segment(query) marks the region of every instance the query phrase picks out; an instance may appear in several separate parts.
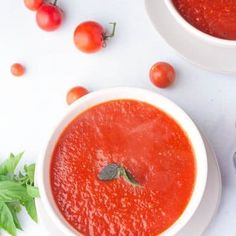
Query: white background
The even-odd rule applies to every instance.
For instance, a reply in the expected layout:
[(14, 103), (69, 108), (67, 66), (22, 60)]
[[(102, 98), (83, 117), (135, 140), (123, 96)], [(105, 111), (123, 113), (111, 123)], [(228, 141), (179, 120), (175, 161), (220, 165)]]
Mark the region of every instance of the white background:
[[(65, 18), (63, 26), (58, 31), (50, 33), (41, 31), (37, 26), (35, 20), (35, 14), (24, 7), (23, 0), (6, 0), (1, 2), (0, 13), (0, 157), (2, 161), (9, 152), (16, 152), (25, 151), (25, 158), (23, 162), (36, 161), (40, 148), (50, 129), (60, 117), (67, 107), (65, 97), (69, 88), (76, 85), (83, 85), (92, 91), (115, 86), (132, 86), (144, 88), (160, 93), (171, 99), (183, 108), (204, 131), (215, 149), (223, 177), (223, 196), (220, 208), (216, 217), (205, 236), (236, 236), (236, 171), (233, 166), (232, 156), (236, 148), (236, 77), (216, 74), (201, 70), (181, 58), (161, 39), (152, 26), (146, 14), (143, 0), (59, 0), (59, 6), (65, 11)], [(73, 31), (77, 24), (85, 20), (97, 20), (109, 29), (109, 22), (117, 21), (117, 29), (115, 38), (108, 42), (108, 46), (102, 52), (92, 55), (84, 55), (73, 46)], [(160, 60), (167, 61), (174, 65), (177, 71), (177, 81), (170, 89), (161, 90), (154, 87), (149, 81), (148, 72), (151, 65)], [(38, 235), (43, 235), (43, 229), (24, 216), (22, 218), (25, 231), (18, 234), (23, 236)], [(22, 78), (13, 77), (10, 73), (10, 65), (15, 62), (21, 62), (27, 67), (27, 73)]]

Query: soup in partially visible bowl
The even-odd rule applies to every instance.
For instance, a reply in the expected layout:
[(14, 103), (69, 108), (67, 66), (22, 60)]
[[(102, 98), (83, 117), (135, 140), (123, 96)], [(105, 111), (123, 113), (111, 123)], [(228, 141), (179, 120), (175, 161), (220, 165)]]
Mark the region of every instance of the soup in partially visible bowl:
[(236, 0), (172, 0), (176, 8), (183, 17), (192, 25), (201, 31), (210, 35), (220, 38), (230, 40), (236, 40)]

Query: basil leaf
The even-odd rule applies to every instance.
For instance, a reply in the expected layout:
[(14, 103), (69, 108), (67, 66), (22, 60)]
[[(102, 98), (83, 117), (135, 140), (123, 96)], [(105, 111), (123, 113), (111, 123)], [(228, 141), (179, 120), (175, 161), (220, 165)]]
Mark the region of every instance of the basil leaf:
[(0, 175), (0, 181), (12, 180), (12, 177), (7, 175)]
[(32, 219), (37, 223), (38, 221), (36, 206), (35, 201), (36, 200), (32, 199), (28, 201), (22, 203), (25, 207), (27, 212)]
[(122, 167), (120, 170), (120, 176), (121, 176), (130, 184), (137, 187), (141, 187), (141, 186), (135, 179), (128, 170)]
[(14, 173), (23, 153), (16, 155), (10, 154), (9, 158), (0, 165), (0, 232), (2, 228), (3, 229), (13, 236), (16, 236), (16, 229), (23, 230), (19, 221), (17, 213), (21, 212), (21, 205), (23, 205), (31, 218), (37, 222), (37, 214), (35, 202), (34, 198), (39, 197), (39, 192), (37, 187), (34, 187), (34, 182), (35, 164), (25, 165), (23, 172), (19, 170), (18, 174)]
[(35, 164), (30, 164), (32, 165), (26, 166), (26, 174), (27, 174), (29, 178), (31, 183), (34, 183), (35, 167)]
[(37, 198), (40, 197), (40, 196), (38, 188), (30, 185), (28, 185), (26, 186), (28, 195), (29, 195), (33, 198)]
[(8, 206), (12, 206), (10, 207), (13, 208), (16, 213), (19, 213), (21, 210), (21, 206), (19, 201), (15, 201), (13, 202), (7, 203)]
[(22, 153), (20, 153), (15, 156), (11, 153), (8, 159), (1, 164), (0, 167), (0, 174), (3, 175), (9, 174), (11, 173), (13, 174), (20, 160), (23, 155), (23, 151)]
[(113, 163), (111, 164), (109, 164), (102, 169), (98, 176), (99, 179), (101, 180), (105, 180), (105, 181), (110, 180), (117, 179), (115, 178), (123, 177), (126, 182), (134, 186), (138, 187), (142, 187), (135, 179), (129, 171), (123, 167), (117, 164)]
[(14, 203), (7, 203), (7, 205), (12, 215), (14, 223), (17, 229), (23, 230), (17, 216), (18, 209), (16, 209), (16, 207)]
[(0, 184), (0, 202), (10, 202), (18, 200), (23, 201), (27, 201), (31, 199), (31, 198), (27, 192), (27, 189), (18, 183), (13, 181), (1, 181)]
[(18, 178), (23, 178), (24, 176), (21, 171), (19, 171)]
[(15, 226), (13, 217), (11, 213), (11, 212), (8, 207), (4, 202), (0, 202), (0, 228), (1, 228), (8, 232), (10, 235), (15, 236), (16, 236), (16, 226)]
[(110, 164), (109, 164), (102, 169), (98, 176), (99, 179), (102, 180), (112, 180), (117, 178), (118, 177), (118, 173), (120, 166), (114, 163)]

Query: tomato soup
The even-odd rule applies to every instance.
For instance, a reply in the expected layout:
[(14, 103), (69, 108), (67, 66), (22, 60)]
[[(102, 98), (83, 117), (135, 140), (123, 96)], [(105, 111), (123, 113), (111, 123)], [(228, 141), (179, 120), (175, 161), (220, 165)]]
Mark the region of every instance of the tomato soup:
[(216, 37), (224, 39), (232, 40), (236, 40), (236, 0), (172, 0), (176, 8), (179, 12), (188, 22), (201, 31)]
[[(57, 206), (65, 220), (76, 230), (86, 236), (109, 236), (113, 235), (130, 236), (156, 236), (171, 226), (181, 215), (185, 209), (191, 197), (195, 181), (195, 157), (189, 140), (185, 133), (175, 120), (162, 111), (153, 106), (146, 103), (133, 100), (115, 100), (100, 104), (90, 108), (77, 116), (64, 130), (57, 141), (52, 157), (50, 175), (52, 192)], [(123, 177), (104, 182), (97, 177), (103, 168), (112, 163), (116, 163), (125, 167), (142, 187), (130, 185)]]

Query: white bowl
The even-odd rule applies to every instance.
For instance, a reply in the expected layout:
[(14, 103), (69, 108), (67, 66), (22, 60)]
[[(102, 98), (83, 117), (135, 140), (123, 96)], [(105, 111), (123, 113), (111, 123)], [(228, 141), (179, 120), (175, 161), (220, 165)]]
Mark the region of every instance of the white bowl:
[(218, 38), (210, 35), (199, 30), (186, 21), (181, 15), (175, 7), (172, 0), (164, 0), (169, 10), (179, 24), (180, 24), (189, 32), (200, 39), (210, 44), (219, 45), (217, 46), (231, 47), (236, 48), (236, 40), (230, 40)]
[(51, 157), (55, 146), (60, 135), (66, 126), (80, 113), (93, 106), (107, 101), (119, 99), (132, 99), (146, 102), (160, 109), (175, 119), (175, 120), (182, 128), (186, 133), (192, 145), (196, 159), (196, 180), (192, 196), (185, 210), (179, 218), (171, 227), (161, 234), (163, 236), (175, 235), (179, 231), (187, 224), (198, 207), (204, 193), (207, 177), (208, 168), (207, 161), (207, 156), (205, 146), (201, 136), (197, 128), (193, 122), (185, 112), (171, 101), (160, 95), (146, 90), (135, 88), (112, 88), (91, 93), (83, 97), (69, 107), (69, 109), (59, 123), (52, 132), (41, 153), (38, 160), (36, 173), (37, 177), (37, 182), (41, 196), (41, 200), (46, 210), (48, 215), (59, 229), (67, 236), (73, 236), (78, 235), (78, 232), (69, 225), (62, 216), (55, 203), (53, 198), (50, 186), (50, 178), (49, 174)]

